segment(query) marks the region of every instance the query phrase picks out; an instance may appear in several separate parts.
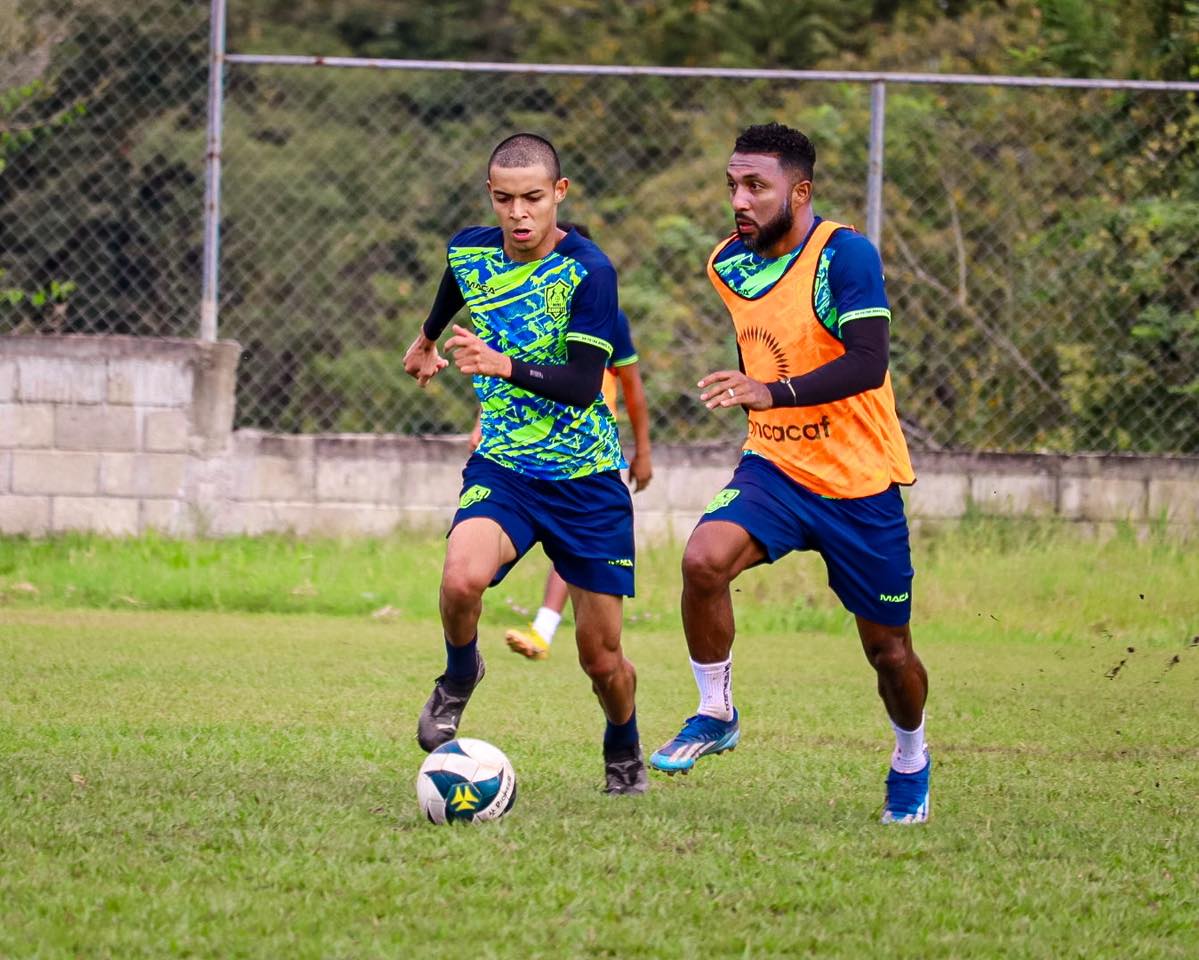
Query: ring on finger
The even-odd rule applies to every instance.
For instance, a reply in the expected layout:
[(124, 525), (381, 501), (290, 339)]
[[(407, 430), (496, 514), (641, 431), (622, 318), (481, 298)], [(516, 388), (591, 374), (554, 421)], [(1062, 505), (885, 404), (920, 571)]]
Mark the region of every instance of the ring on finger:
[(730, 387), (729, 389), (728, 387), (728, 393), (730, 398), (735, 398), (735, 392), (734, 388)]

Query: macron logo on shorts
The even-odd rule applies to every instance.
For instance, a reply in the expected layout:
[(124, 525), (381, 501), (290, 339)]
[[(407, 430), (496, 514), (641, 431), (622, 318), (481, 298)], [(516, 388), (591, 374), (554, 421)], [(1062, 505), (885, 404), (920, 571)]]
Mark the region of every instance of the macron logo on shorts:
[(459, 508), (464, 509), (469, 507), (484, 500), (490, 496), (491, 489), (477, 484), (472, 486), (463, 493), (459, 502)]
[(705, 510), (705, 514), (711, 513), (728, 506), (731, 503), (738, 497), (741, 491), (737, 489), (726, 488), (718, 493), (711, 501)]
[(884, 593), (879, 595), (879, 602), (900, 603), (907, 601), (909, 598), (909, 592), (905, 592), (897, 595), (888, 594)]

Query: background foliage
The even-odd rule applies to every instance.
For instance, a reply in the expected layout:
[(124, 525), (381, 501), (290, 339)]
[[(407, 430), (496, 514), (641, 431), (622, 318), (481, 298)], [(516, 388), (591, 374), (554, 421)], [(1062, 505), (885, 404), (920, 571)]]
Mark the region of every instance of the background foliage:
[[(238, 422), (277, 430), (459, 431), (469, 425), (473, 403), (462, 381), (446, 377), (428, 398), (403, 377), (398, 361), (427, 307), (440, 270), (444, 238), (459, 225), (488, 218), (479, 166), (497, 131), (532, 127), (554, 136), (574, 183), (565, 215), (590, 224), (621, 270), (622, 301), (633, 320), (659, 438), (693, 440), (737, 429), (701, 416), (691, 386), (701, 372), (734, 362), (728, 322), (701, 273), (704, 256), (729, 225), (720, 174), (733, 136), (746, 123), (782, 117), (808, 131), (817, 144), (819, 212), (862, 225), (870, 90), (862, 85), (237, 68), (227, 78), (221, 334), (243, 343)], [(903, 415), (915, 444), (955, 448), (1199, 452), (1199, 112), (1194, 95), (888, 85), (884, 258), (896, 314), (892, 363)], [(194, 336), (198, 316), (208, 3), (154, 0), (135, 9), (111, 0), (0, 0), (0, 332), (103, 332)], [(638, 0), (614, 6), (594, 0), (449, 0), (436, 4), (374, 0), (232, 0), (229, 50), (408, 58), (896, 70), (1199, 79), (1199, 4), (1192, 2), (888, 0)]]

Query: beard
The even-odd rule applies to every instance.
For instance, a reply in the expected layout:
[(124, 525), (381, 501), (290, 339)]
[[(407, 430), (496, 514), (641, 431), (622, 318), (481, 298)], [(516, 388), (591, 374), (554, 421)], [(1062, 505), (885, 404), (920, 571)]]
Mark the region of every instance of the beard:
[(756, 254), (771, 247), (789, 232), (793, 224), (794, 220), (789, 196), (779, 213), (768, 222), (759, 226), (756, 237), (748, 237), (741, 232), (740, 224), (736, 225), (739, 237), (749, 250)]

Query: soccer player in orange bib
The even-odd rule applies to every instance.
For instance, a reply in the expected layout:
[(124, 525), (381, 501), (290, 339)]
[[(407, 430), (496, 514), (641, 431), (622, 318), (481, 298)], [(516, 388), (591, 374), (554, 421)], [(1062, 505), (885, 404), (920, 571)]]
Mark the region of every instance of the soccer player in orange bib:
[(928, 819), (931, 761), (924, 740), (925, 669), (914, 651), (909, 628), (912, 580), (908, 527), (899, 488), (915, 479), (895, 407), (888, 367), (890, 314), (879, 255), (869, 240), (851, 228), (813, 215), (812, 203), (815, 150), (805, 134), (775, 123), (749, 127), (738, 137), (726, 173), (736, 230), (715, 249), (708, 262), (708, 277), (730, 313), (736, 332), (742, 370), (713, 372), (698, 381), (707, 409), (743, 408), (748, 411), (748, 437), (732, 480), (711, 502), (688, 541), (683, 560), (682, 616), (691, 662), (700, 695), (698, 711), (650, 758), (653, 768), (670, 774), (688, 771), (699, 758), (734, 748), (741, 734), (731, 690), (734, 619), (729, 585), (743, 570), (797, 550), (815, 550), (825, 559), (830, 586), (856, 621), (865, 655), (877, 674), (878, 689), (896, 734), (882, 818), (884, 823), (919, 823)]

